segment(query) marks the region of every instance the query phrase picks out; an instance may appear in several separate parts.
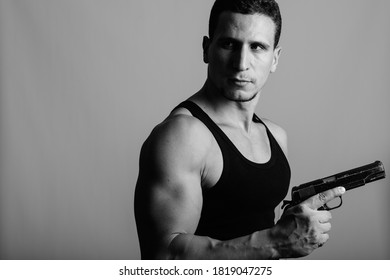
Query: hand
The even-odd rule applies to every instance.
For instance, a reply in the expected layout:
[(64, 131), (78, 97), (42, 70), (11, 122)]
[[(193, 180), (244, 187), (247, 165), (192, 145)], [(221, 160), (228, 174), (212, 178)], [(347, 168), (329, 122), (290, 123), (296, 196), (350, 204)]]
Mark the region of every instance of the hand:
[(281, 258), (292, 257), (300, 257), (308, 255), (314, 250), (322, 246), (326, 243), (329, 238), (329, 232), (331, 228), (330, 219), (331, 221), (331, 213), (328, 211), (322, 211), (316, 210), (326, 203), (342, 195), (345, 191), (343, 187), (338, 187), (313, 196), (299, 204), (289, 208), (284, 212), (282, 217), (278, 222), (271, 230), (271, 236), (275, 242), (275, 248)]

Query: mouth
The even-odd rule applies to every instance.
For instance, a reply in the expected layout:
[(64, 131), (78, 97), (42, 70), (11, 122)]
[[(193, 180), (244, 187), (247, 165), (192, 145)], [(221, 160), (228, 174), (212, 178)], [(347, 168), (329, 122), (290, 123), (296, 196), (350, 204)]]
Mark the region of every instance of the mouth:
[(246, 86), (252, 83), (253, 82), (249, 79), (245, 78), (230, 78), (228, 79), (229, 83), (230, 83), (241, 87)]

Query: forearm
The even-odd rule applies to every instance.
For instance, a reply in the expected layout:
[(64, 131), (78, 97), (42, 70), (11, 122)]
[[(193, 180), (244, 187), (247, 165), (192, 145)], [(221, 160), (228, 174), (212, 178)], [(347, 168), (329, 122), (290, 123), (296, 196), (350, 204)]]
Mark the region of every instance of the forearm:
[(222, 241), (203, 236), (198, 236), (190, 234), (180, 234), (175, 237), (170, 244), (167, 258), (174, 259), (277, 259), (280, 257), (273, 240), (270, 234), (270, 230), (264, 230), (255, 232), (249, 235), (238, 238), (232, 240)]

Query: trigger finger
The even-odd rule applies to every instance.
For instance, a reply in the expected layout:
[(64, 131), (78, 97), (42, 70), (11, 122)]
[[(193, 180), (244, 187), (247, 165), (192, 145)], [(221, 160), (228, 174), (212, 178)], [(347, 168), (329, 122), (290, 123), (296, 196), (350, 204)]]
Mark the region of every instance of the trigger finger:
[(321, 207), (322, 206), (328, 202), (339, 196), (340, 196), (345, 192), (345, 188), (341, 187), (337, 187), (318, 194), (317, 194), (316, 198), (317, 202), (316, 204), (317, 208)]
[(319, 193), (318, 196), (319, 201), (323, 204), (322, 205), (326, 203), (327, 201), (327, 195), (326, 197), (325, 193)]

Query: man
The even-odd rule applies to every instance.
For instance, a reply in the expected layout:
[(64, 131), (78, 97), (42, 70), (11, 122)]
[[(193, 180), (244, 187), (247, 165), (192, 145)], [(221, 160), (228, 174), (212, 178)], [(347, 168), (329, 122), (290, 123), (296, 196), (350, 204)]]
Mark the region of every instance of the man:
[(275, 209), (287, 193), (290, 179), (290, 170), (287, 160), (287, 137), (283, 129), (268, 120), (262, 120), (253, 113), (269, 74), (276, 70), (281, 50), (278, 44), (281, 27), (281, 18), (277, 3), (272, 0), (217, 0), (211, 11), (208, 36), (203, 39), (204, 62), (208, 64), (208, 77), (201, 90), (174, 109), (168, 117), (154, 129), (142, 147), (140, 159), (140, 167), (135, 196), (135, 213), (141, 249), (141, 258), (146, 259), (160, 258), (181, 259), (274, 259), (305, 256), (324, 244), (329, 237), (331, 214), (327, 211), (317, 211), (319, 207), (343, 193), (344, 188), (336, 188), (313, 197), (297, 206), (289, 208), (275, 225)]

